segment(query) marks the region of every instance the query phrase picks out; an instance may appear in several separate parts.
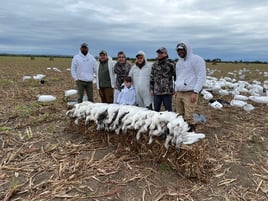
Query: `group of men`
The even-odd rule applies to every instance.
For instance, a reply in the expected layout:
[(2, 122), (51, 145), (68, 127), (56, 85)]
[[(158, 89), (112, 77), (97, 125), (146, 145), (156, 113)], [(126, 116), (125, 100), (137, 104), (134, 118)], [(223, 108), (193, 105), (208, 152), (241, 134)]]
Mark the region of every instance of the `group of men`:
[[(183, 116), (194, 131), (194, 125), (193, 114), (198, 101), (198, 95), (206, 79), (206, 67), (204, 59), (193, 53), (190, 45), (187, 41), (183, 41), (176, 45), (176, 49), (179, 59), (176, 64), (169, 60), (168, 51), (164, 46), (156, 50), (157, 59), (152, 65), (147, 61), (146, 54), (142, 51), (138, 51), (136, 55), (136, 61), (132, 66), (126, 59), (126, 54), (122, 51), (118, 52), (116, 64), (106, 51), (100, 51), (98, 61), (89, 52), (88, 44), (81, 43), (79, 54), (75, 55), (72, 60), (71, 71), (72, 76), (76, 83), (78, 91), (78, 103), (82, 102), (85, 90), (89, 101), (93, 101), (93, 83), (94, 75), (96, 75), (96, 85), (102, 102), (107, 103), (126, 103), (124, 104), (132, 103), (137, 106), (150, 108), (160, 112), (162, 103), (166, 111), (172, 111), (172, 100), (175, 101), (176, 112)], [(122, 102), (122, 97), (129, 103)]]

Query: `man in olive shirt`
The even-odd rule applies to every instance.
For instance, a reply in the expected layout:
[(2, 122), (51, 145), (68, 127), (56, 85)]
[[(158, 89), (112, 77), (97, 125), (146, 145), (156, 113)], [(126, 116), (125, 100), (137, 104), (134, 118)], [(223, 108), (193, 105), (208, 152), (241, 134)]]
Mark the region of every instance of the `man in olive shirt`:
[(109, 57), (106, 51), (102, 50), (99, 54), (99, 65), (97, 66), (96, 75), (96, 79), (97, 89), (99, 90), (99, 94), (103, 103), (113, 103), (115, 83), (114, 64), (111, 57)]

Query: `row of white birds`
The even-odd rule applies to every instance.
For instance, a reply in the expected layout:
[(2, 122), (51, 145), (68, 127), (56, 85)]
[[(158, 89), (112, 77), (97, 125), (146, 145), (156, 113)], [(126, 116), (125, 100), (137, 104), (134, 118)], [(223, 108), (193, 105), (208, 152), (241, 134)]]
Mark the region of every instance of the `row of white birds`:
[[(23, 76), (23, 81), (31, 79), (38, 80), (39, 80), (43, 79), (47, 76), (43, 74), (37, 74), (32, 76), (28, 75)], [(47, 67), (47, 70), (52, 71), (58, 72), (62, 72), (59, 68), (55, 67)]]
[[(210, 76), (220, 70), (215, 70), (207, 68), (207, 72), (208, 76), (201, 92), (201, 94), (205, 100), (212, 100), (215, 94), (223, 96), (232, 95), (234, 100), (231, 100), (230, 105), (236, 107), (240, 107), (249, 112), (255, 109), (253, 105), (247, 102), (249, 100), (253, 102), (258, 103), (268, 104), (268, 80), (263, 81), (263, 85), (260, 81), (254, 80), (251, 85), (249, 82), (240, 80), (241, 81), (237, 81), (236, 79), (228, 77), (224, 77), (219, 79), (218, 78)], [(245, 69), (235, 70), (232, 72), (227, 73), (235, 77), (240, 76), (246, 73), (252, 73), (249, 69), (243, 68)], [(52, 95), (38, 95), (38, 101), (45, 102), (52, 101), (56, 100), (56, 97)], [(43, 74), (37, 74), (33, 76), (23, 76), (23, 80), (31, 79), (40, 80), (44, 79), (47, 76)], [(208, 104), (212, 107), (216, 109), (220, 109), (225, 106), (221, 103), (216, 101)], [(64, 96), (72, 96), (77, 94), (77, 90), (72, 89), (64, 91)], [(57, 72), (61, 72), (61, 70), (55, 67), (48, 67), (47, 70), (53, 70)], [(268, 73), (259, 71), (258, 73), (263, 75), (265, 78)], [(248, 96), (244, 95), (248, 93)]]
[(77, 104), (75, 104), (73, 108), (67, 111), (66, 114), (68, 117), (73, 118), (75, 123), (78, 124), (81, 119), (85, 121), (85, 125), (89, 125), (90, 123), (95, 122), (97, 126), (97, 130), (102, 130), (115, 132), (117, 134), (127, 134), (128, 130), (136, 130), (136, 138), (138, 141), (141, 137), (141, 135), (148, 135), (149, 139), (148, 145), (154, 141), (154, 137), (160, 137), (165, 140), (164, 142), (164, 146), (167, 150), (170, 145), (174, 145), (178, 150), (181, 144), (192, 144), (198, 141), (203, 138), (205, 138), (205, 134), (202, 133), (188, 132), (190, 126), (184, 120), (182, 116), (177, 114), (173, 112), (157, 112), (140, 107), (134, 106), (114, 104), (98, 103), (94, 103), (87, 101)]

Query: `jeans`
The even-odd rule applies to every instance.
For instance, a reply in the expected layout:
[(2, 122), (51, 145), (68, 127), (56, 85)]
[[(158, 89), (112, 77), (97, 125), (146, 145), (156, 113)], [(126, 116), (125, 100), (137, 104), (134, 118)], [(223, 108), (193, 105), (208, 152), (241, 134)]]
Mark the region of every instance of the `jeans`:
[(154, 95), (154, 110), (158, 112), (159, 112), (161, 107), (162, 101), (165, 108), (166, 111), (172, 111), (172, 95)]

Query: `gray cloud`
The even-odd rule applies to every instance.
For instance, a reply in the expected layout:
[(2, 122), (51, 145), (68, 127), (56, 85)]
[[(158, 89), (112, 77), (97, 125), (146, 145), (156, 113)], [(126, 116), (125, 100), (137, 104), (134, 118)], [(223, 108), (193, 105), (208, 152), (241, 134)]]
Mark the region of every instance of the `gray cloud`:
[(192, 43), (194, 51), (206, 59), (220, 58), (224, 60), (254, 60), (267, 61), (268, 43), (268, 27), (265, 14), (268, 7), (268, 2), (263, 0), (258, 1), (240, 0), (234, 1), (228, 0), (220, 2), (209, 0), (158, 0), (154, 1), (130, 0), (116, 0), (112, 1), (104, 0), (93, 1), (77, 0), (69, 0), (55, 1), (49, 0), (42, 2), (31, 0), (10, 0), (1, 4), (0, 13), (0, 53), (51, 54), (72, 55), (78, 52), (79, 44), (85, 41), (89, 43), (92, 54), (97, 55), (100, 50), (104, 49), (108, 51), (111, 56), (116, 56), (117, 51), (124, 50), (129, 57), (134, 57), (136, 52), (141, 49), (145, 51), (150, 59), (156, 56), (155, 50), (161, 46), (168, 47), (170, 58), (176, 58), (175, 46), (181, 39), (187, 39)]

